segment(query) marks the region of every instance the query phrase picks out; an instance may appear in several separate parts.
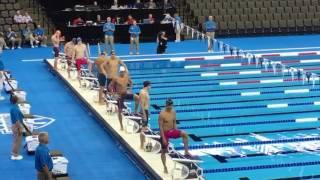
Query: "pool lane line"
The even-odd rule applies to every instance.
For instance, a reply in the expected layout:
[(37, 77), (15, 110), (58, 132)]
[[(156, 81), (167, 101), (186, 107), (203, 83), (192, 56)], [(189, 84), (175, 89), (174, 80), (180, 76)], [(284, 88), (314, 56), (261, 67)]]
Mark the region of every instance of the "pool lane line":
[[(298, 123), (309, 122), (320, 121), (320, 117), (306, 117), (304, 118), (289, 119), (277, 120), (265, 120), (252, 122), (247, 122), (229, 123), (209, 124), (201, 125), (191, 125), (187, 126), (179, 125), (179, 129), (185, 130), (194, 129), (215, 128), (222, 127), (232, 127), (247, 126), (251, 126), (267, 124), (271, 124), (290, 123)], [(155, 131), (159, 131), (159, 128), (154, 128), (151, 130)], [(312, 120), (312, 121), (310, 120), (311, 118)]]

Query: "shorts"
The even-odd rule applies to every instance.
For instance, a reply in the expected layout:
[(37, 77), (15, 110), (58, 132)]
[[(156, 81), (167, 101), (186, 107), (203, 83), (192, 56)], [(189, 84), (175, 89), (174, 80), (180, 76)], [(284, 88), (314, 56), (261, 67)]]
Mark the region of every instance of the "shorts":
[(106, 84), (106, 82), (107, 80), (105, 75), (101, 73), (98, 73), (98, 76), (97, 76), (100, 87), (104, 87)]
[(59, 51), (60, 53), (59, 47), (53, 47), (54, 55), (54, 57), (59, 57)]
[(149, 110), (146, 109), (144, 110), (146, 115), (146, 119), (143, 119), (142, 122), (142, 127), (147, 127), (148, 125), (149, 114)]
[(72, 64), (72, 58), (68, 56), (66, 56), (67, 64), (69, 66), (73, 65)]
[(125, 107), (124, 102), (124, 100), (133, 100), (134, 98), (134, 94), (130, 93), (131, 94), (127, 94), (121, 95), (119, 99), (118, 100), (118, 108), (119, 110), (124, 108)]
[(80, 59), (76, 59), (76, 65), (77, 71), (80, 71), (81, 67), (81, 65), (87, 64), (87, 60), (84, 58), (78, 58)]
[(177, 129), (171, 129), (169, 130), (164, 132), (164, 135), (168, 143), (166, 144), (168, 145), (163, 144), (162, 140), (162, 136), (160, 139), (161, 145), (162, 145), (162, 149), (167, 149), (169, 143), (168, 140), (174, 138), (172, 139), (180, 138), (181, 136), (181, 131)]

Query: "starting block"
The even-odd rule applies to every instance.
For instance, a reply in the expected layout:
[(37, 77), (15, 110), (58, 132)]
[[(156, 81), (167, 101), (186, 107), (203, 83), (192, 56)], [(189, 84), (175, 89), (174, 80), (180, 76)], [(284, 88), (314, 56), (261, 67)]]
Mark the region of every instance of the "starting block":
[(172, 151), (172, 152), (168, 154), (174, 163), (174, 166), (172, 170), (172, 179), (204, 179), (203, 176), (203, 169), (198, 166), (198, 163), (200, 163), (203, 161), (195, 159), (190, 159), (187, 157), (175, 151)]
[(123, 113), (122, 115), (124, 116), (125, 124), (125, 129), (127, 133), (138, 133), (141, 128), (142, 124), (142, 117), (132, 113)]
[(149, 129), (148, 131), (144, 132), (143, 133), (146, 138), (144, 146), (144, 150), (147, 152), (151, 152), (156, 154), (161, 152), (162, 146), (160, 140), (160, 135), (154, 132)]
[(99, 84), (98, 80), (95, 76), (90, 73), (88, 69), (81, 68), (80, 73), (80, 79), (81, 87), (86, 87), (84, 88), (99, 90)]

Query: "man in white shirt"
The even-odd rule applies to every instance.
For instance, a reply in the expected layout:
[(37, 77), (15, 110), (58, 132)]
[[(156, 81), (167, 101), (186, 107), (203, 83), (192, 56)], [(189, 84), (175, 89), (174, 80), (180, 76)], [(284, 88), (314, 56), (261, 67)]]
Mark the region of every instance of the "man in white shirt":
[(22, 16), (20, 11), (18, 10), (14, 16), (14, 19), (15, 23), (23, 23), (23, 16)]

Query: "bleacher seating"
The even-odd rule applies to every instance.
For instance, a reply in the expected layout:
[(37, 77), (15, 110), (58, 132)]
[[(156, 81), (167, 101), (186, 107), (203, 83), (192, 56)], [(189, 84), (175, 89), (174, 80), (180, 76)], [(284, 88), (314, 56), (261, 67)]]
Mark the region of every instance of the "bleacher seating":
[(218, 28), (217, 33), (222, 34), (248, 34), (271, 33), (305, 32), (312, 32), (319, 31), (320, 19), (320, 0), (242, 0), (186, 0), (187, 10), (192, 12), (191, 14), (195, 19), (195, 23), (203, 23), (208, 15), (212, 15), (218, 24)]
[(20, 28), (20, 26), (19, 25), (14, 23), (13, 18), (17, 10), (21, 10), (21, 7), (17, 0), (1, 0), (0, 5), (0, 31), (6, 31), (10, 26), (14, 31), (18, 31)]

